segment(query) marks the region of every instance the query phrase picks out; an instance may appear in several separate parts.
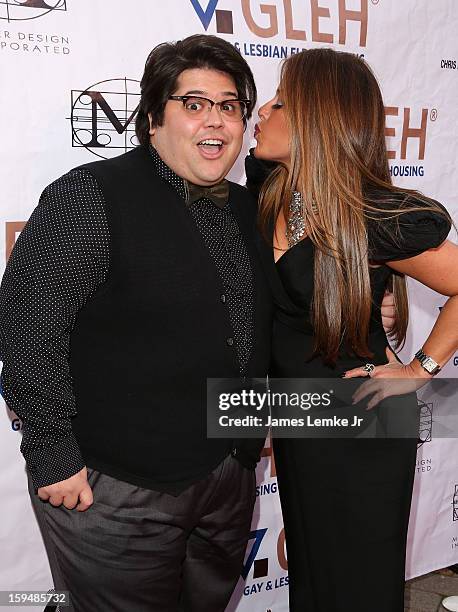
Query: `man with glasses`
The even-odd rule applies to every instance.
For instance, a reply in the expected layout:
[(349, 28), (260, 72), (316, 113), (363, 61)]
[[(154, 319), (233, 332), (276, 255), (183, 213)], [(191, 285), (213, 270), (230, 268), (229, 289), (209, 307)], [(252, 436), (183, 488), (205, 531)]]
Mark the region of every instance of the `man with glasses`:
[(30, 477), (30, 492), (45, 541), (56, 589), (70, 591), (73, 611), (223, 612), (240, 573), (255, 499), (254, 469), (263, 442), (206, 438), (206, 379), (211, 377), (240, 378), (265, 375), (268, 368), (271, 319), (271, 299), (255, 248), (255, 209), (245, 189), (224, 179), (240, 152), (245, 126), (257, 99), (253, 77), (247, 63), (233, 46), (217, 37), (200, 35), (154, 48), (146, 63), (136, 124), (140, 146), (123, 155), (76, 168), (53, 183), (46, 190), (16, 244), (5, 274), (0, 295), (2, 379), (5, 399), (23, 421), (23, 450)]

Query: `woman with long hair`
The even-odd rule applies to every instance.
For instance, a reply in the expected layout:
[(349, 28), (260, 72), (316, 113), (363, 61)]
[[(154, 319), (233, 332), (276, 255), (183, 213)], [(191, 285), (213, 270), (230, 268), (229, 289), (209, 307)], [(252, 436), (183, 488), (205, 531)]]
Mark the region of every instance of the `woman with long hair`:
[[(273, 333), (272, 376), (304, 378), (355, 377), (370, 376), (374, 386), (384, 379), (429, 380), (458, 348), (458, 247), (446, 240), (452, 221), (443, 206), (415, 191), (392, 186), (385, 141), (385, 111), (378, 83), (365, 61), (352, 54), (314, 48), (295, 55), (284, 62), (276, 96), (260, 108), (255, 134), (257, 145), (247, 164), (248, 187), (262, 183), (265, 162), (276, 162), (260, 192), (260, 229), (271, 245), (268, 265), (275, 269), (273, 285), (277, 307)], [(416, 439), (273, 439), (285, 529), (290, 581), (290, 611), (299, 612), (402, 612), (406, 539), (416, 457)], [(380, 306), (387, 286), (393, 290), (397, 311), (393, 337), (397, 349), (403, 344), (408, 321), (406, 275), (449, 297), (432, 331), (411, 362), (403, 366), (389, 350), (381, 319)], [(369, 408), (380, 399), (372, 395)]]

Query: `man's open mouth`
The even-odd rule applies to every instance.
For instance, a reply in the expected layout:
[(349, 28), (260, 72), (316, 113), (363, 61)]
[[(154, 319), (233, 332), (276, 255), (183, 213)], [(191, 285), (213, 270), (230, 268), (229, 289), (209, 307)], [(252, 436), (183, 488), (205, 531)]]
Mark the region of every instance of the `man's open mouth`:
[(198, 146), (204, 151), (208, 153), (213, 153), (221, 151), (224, 144), (222, 140), (218, 139), (204, 139), (198, 143)]

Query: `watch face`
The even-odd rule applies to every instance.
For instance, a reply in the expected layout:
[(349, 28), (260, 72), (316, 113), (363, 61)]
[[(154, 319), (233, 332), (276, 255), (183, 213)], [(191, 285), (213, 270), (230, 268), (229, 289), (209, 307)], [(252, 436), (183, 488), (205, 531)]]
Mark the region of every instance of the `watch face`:
[(434, 373), (432, 372), (437, 368), (437, 364), (432, 358), (428, 357), (423, 363), (422, 366), (423, 364), (424, 369), (430, 373)]

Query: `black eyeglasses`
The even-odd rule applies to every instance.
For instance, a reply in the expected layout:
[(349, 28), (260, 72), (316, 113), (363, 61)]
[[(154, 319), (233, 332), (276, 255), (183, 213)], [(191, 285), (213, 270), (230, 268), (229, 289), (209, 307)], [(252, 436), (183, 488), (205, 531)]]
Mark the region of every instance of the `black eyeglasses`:
[(169, 96), (169, 100), (181, 101), (186, 112), (189, 116), (197, 119), (201, 119), (207, 116), (211, 111), (214, 105), (216, 106), (220, 114), (225, 120), (232, 121), (243, 121), (247, 115), (248, 110), (251, 100), (228, 99), (220, 102), (216, 102), (207, 98), (198, 96), (174, 96)]

